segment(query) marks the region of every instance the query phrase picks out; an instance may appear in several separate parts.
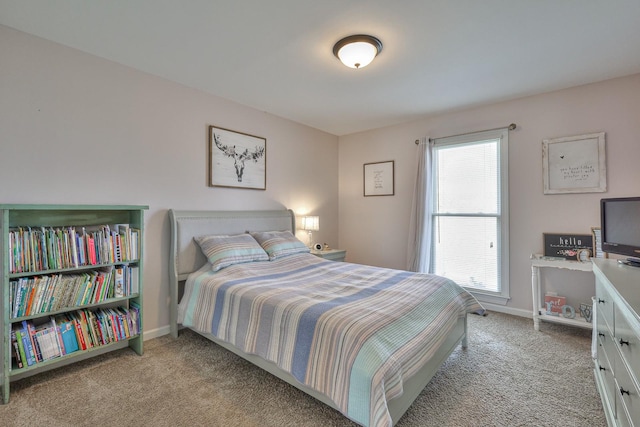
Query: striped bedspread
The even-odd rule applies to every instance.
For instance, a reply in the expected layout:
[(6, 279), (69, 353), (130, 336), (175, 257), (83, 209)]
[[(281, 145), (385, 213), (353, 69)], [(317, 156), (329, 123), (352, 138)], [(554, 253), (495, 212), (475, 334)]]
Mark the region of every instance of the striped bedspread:
[(438, 276), (324, 260), (309, 254), (296, 254), (276, 260), (233, 265), (217, 272), (205, 267), (188, 278), (179, 308), (179, 322), (198, 331), (211, 334), (251, 354), (255, 354), (274, 363), (291, 374), (300, 382), (328, 396), (347, 417), (364, 426), (386, 427), (391, 425), (391, 418), (387, 410), (387, 401), (402, 394), (403, 382), (417, 372), (430, 358), (462, 315), (483, 309), (472, 296), (453, 282)]

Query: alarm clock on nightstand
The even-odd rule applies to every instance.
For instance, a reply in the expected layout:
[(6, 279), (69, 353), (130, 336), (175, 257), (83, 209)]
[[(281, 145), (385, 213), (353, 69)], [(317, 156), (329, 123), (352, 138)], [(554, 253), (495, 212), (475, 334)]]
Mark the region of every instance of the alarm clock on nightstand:
[(321, 251), (323, 249), (323, 245), (320, 243), (316, 243), (313, 245), (313, 249), (319, 251)]

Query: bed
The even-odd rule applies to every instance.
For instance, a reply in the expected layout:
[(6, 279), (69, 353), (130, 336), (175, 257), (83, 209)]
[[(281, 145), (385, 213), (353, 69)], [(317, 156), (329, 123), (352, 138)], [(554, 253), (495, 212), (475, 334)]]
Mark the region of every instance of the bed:
[[(169, 211), (171, 227), (170, 274), (170, 324), (172, 336), (177, 338), (180, 326), (187, 327), (337, 410), (358, 424), (375, 427), (394, 426), (447, 358), (460, 345), (467, 347), (467, 313), (484, 311), (474, 298), (452, 282), (440, 277), (324, 260), (301, 250), (280, 257), (263, 259), (226, 266), (216, 271), (196, 240), (200, 236), (245, 235), (250, 231), (259, 241), (259, 236), (274, 231), (295, 233), (295, 216), (292, 210), (262, 211)], [(418, 303), (414, 295), (427, 279), (434, 282), (430, 298)], [(383, 313), (385, 304), (391, 308), (390, 313)], [(264, 345), (267, 335), (272, 342)]]

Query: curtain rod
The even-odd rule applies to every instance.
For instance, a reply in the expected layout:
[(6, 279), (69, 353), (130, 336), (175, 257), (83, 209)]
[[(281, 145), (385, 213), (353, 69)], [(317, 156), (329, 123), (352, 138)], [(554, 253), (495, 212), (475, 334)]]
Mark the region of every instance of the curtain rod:
[[(485, 132), (497, 130), (504, 129), (504, 127), (498, 127), (500, 128), (487, 129), (487, 130), (471, 132), (454, 135), (447, 136), (446, 138), (453, 137), (455, 137), (467, 135), (480, 132)], [(516, 129), (516, 125), (515, 123), (511, 123), (507, 128), (508, 130), (512, 130)], [(429, 138), (429, 141), (432, 141), (439, 138)], [(417, 145), (419, 144), (419, 140), (415, 140), (415, 144)], [(440, 138), (445, 138), (446, 137), (442, 137)]]

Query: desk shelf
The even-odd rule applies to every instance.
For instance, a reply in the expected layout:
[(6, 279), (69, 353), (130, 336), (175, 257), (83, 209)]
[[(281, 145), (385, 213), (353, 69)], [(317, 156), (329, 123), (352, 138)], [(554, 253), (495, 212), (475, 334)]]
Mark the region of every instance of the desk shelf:
[(592, 329), (592, 323), (587, 322), (584, 318), (577, 318), (572, 319), (564, 317), (561, 312), (558, 317), (546, 314), (546, 309), (543, 305), (543, 301), (540, 282), (540, 268), (554, 268), (589, 272), (593, 272), (593, 267), (591, 262), (585, 262), (565, 260), (548, 259), (544, 258), (539, 255), (532, 255), (531, 263), (532, 269), (532, 282), (533, 312), (534, 329), (538, 332), (540, 321), (544, 321), (574, 326), (588, 329)]

